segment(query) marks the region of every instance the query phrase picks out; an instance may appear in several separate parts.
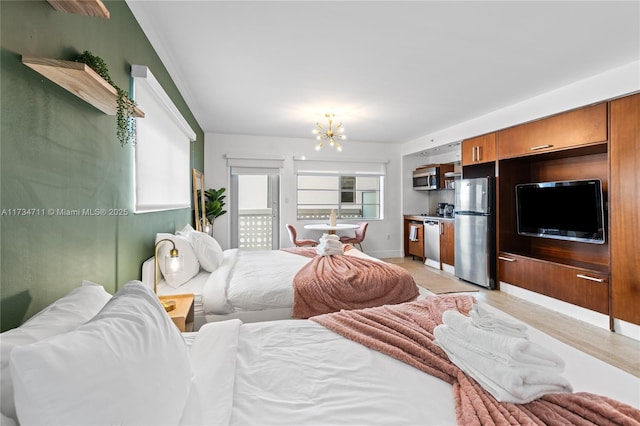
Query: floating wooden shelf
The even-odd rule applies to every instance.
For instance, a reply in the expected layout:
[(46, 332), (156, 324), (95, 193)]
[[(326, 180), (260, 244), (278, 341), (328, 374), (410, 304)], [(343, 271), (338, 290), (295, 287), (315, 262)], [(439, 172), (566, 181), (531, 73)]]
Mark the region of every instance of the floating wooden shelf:
[[(22, 56), (22, 62), (39, 73), (100, 110), (109, 115), (116, 115), (117, 107), (117, 90), (100, 76), (86, 64), (79, 62), (45, 58)], [(136, 106), (134, 116), (142, 118), (146, 114)]]
[(56, 10), (69, 13), (100, 17), (108, 19), (110, 18), (110, 13), (101, 0), (47, 0), (52, 7)]

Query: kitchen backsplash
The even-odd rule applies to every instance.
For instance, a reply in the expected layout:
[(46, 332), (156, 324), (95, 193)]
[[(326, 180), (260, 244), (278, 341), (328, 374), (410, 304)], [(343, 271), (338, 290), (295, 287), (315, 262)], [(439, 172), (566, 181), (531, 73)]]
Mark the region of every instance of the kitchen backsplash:
[(454, 204), (455, 198), (455, 190), (439, 190), (437, 191), (429, 191), (428, 204), (428, 213), (433, 214), (437, 213), (438, 203)]

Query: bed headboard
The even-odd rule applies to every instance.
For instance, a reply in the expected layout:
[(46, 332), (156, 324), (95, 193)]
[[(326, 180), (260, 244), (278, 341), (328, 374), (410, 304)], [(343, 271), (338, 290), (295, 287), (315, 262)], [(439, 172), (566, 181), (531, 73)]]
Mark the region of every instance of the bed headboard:
[[(154, 286), (154, 257), (152, 257), (143, 262), (141, 270), (141, 280), (144, 285), (152, 290)], [(159, 280), (162, 279), (162, 275), (160, 271), (158, 271), (159, 275)]]

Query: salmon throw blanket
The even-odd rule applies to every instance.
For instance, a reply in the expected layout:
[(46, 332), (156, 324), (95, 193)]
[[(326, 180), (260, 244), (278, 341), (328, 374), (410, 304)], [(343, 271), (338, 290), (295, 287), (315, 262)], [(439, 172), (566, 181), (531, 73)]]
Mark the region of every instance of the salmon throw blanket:
[(293, 280), (294, 299), (292, 310), (292, 318), (307, 318), (316, 315), (339, 311), (343, 309), (358, 309), (389, 304), (395, 304), (415, 300), (419, 294), (418, 288), (412, 276), (404, 269), (398, 266), (384, 262), (343, 255), (333, 256), (321, 256), (317, 255), (298, 271)]
[(451, 362), (441, 348), (434, 343), (433, 329), (442, 322), (442, 313), (452, 309), (467, 314), (475, 301), (472, 296), (445, 295), (429, 297), (419, 301), (352, 311), (343, 311), (309, 318), (345, 337), (393, 357), (452, 384), (456, 405), (456, 417), (459, 425), (632, 425), (640, 426), (640, 410), (606, 397), (587, 393), (567, 393), (549, 394), (526, 404), (519, 404), (499, 402)]

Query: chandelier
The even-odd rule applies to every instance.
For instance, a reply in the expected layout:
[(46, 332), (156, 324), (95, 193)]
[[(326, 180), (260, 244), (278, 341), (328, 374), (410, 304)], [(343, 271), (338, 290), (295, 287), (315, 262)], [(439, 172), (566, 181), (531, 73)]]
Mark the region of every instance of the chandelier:
[(334, 130), (333, 125), (333, 119), (336, 115), (332, 113), (326, 113), (325, 116), (328, 120), (329, 124), (326, 130), (320, 123), (316, 123), (317, 129), (313, 130), (313, 133), (317, 135), (317, 140), (321, 141), (316, 145), (316, 150), (320, 150), (322, 147), (325, 141), (329, 141), (329, 145), (333, 147), (335, 146), (338, 151), (342, 151), (342, 148), (340, 144), (336, 139), (344, 140), (346, 137), (343, 133), (345, 128), (342, 128), (342, 123), (339, 123)]

